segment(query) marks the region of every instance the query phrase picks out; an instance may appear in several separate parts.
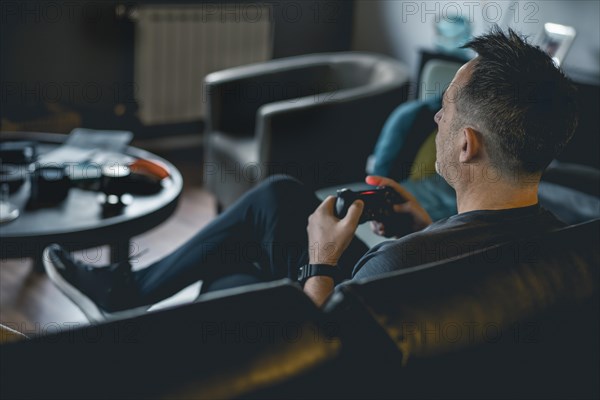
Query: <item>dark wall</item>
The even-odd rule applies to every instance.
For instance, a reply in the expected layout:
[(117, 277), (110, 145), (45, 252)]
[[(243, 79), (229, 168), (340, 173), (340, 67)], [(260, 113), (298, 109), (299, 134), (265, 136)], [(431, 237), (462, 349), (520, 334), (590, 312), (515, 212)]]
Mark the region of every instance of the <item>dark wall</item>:
[(112, 106), (116, 100), (113, 93), (119, 89), (116, 85), (131, 79), (128, 70), (131, 29), (114, 15), (114, 2), (68, 2), (2, 1), (1, 25), (2, 89), (3, 113), (12, 117), (19, 116), (29, 108), (34, 108), (45, 102), (73, 105), (93, 109), (100, 109)]
[(353, 13), (353, 1), (345, 0), (339, 0), (327, 1), (280, 1), (279, 12), (275, 11), (274, 40), (274, 58), (279, 58), (310, 53), (349, 50), (351, 46)]
[[(600, 112), (600, 88), (599, 84), (583, 83), (576, 81), (576, 86), (578, 90), (579, 112), (579, 120), (577, 128), (570, 142), (559, 157), (559, 160), (583, 164), (600, 168)], [(572, 78), (576, 80), (577, 76)]]
[[(195, 132), (202, 128), (199, 123), (151, 127), (143, 126), (136, 117), (137, 105), (134, 100), (133, 67), (134, 22), (127, 17), (127, 11), (141, 4), (169, 4), (169, 1), (31, 1), (9, 0), (0, 2), (1, 33), (0, 46), (2, 91), (0, 117), (15, 121), (24, 121), (43, 117), (49, 113), (47, 104), (58, 104), (81, 114), (84, 126), (102, 129), (131, 129), (139, 136), (151, 136), (182, 131)], [(340, 0), (316, 1), (282, 1), (264, 1), (273, 5), (273, 32), (274, 58), (317, 52), (350, 50), (353, 2)], [(177, 1), (178, 4), (211, 3), (262, 3), (257, 1), (239, 0), (234, 2), (204, 1)], [(124, 11), (118, 15), (115, 7), (125, 5)], [(117, 105), (124, 105), (124, 111), (116, 112)]]

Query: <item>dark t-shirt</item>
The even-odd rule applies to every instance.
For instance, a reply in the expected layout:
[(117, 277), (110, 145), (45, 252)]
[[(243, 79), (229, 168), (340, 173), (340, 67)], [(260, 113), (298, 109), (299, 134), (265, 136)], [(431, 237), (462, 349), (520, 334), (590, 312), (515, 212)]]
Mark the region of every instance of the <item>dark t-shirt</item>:
[(493, 245), (517, 239), (528, 237), (565, 226), (565, 224), (556, 218), (553, 214), (537, 205), (501, 210), (481, 210), (462, 213), (437, 221), (425, 229), (395, 240), (386, 241), (375, 246), (362, 257), (355, 266), (352, 275), (354, 279), (366, 278), (392, 271), (445, 259), (464, 254)]

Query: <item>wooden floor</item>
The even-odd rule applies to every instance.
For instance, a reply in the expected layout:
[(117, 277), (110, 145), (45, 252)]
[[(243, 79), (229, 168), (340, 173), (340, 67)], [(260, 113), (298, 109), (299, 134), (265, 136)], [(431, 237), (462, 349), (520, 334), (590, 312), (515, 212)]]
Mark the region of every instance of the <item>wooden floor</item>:
[[(83, 315), (49, 280), (46, 275), (32, 270), (32, 263), (30, 259), (16, 260), (0, 260), (0, 323), (4, 324), (32, 336), (49, 333), (59, 329), (63, 329), (88, 323)], [(143, 235), (133, 238), (132, 241), (137, 249), (146, 251), (139, 259), (139, 263), (136, 268), (145, 266), (171, 252), (209, 222), (215, 215), (214, 197), (202, 188), (201, 147), (191, 146), (184, 150), (170, 150), (166, 152), (160, 152), (160, 155), (174, 163), (181, 172), (184, 179), (184, 189), (175, 214), (166, 222)], [(155, 152), (157, 149), (148, 149)]]

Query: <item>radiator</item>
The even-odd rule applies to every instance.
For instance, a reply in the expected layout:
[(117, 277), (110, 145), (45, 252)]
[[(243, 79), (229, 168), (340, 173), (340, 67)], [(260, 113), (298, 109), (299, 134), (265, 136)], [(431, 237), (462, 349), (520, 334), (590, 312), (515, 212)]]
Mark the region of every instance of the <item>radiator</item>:
[(269, 60), (272, 56), (272, 24), (269, 6), (260, 6), (255, 4), (148, 5), (136, 8), (130, 15), (135, 22), (134, 78), (136, 90), (135, 98), (139, 106), (138, 118), (146, 125), (186, 122), (202, 119), (204, 112), (203, 79), (209, 73), (231, 67)]

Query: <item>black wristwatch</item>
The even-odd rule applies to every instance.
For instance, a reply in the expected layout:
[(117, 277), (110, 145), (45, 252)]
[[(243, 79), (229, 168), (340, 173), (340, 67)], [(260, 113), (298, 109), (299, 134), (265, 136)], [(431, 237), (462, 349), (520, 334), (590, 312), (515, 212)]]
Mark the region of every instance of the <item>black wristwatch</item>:
[(298, 282), (304, 284), (308, 278), (315, 276), (328, 276), (334, 279), (334, 283), (338, 280), (340, 273), (339, 267), (334, 265), (324, 264), (305, 264), (299, 268), (298, 273)]

